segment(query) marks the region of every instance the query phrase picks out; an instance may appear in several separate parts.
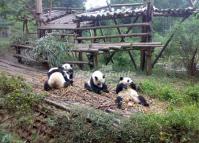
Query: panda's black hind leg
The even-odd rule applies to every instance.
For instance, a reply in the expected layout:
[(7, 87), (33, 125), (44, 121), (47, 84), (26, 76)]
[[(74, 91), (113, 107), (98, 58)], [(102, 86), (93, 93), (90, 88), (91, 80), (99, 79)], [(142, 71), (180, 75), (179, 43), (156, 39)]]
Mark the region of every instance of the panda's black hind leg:
[(118, 95), (115, 101), (116, 105), (117, 103), (117, 108), (121, 109), (122, 107), (123, 98), (119, 96)]
[(44, 90), (47, 91), (51, 90), (52, 88), (49, 86), (48, 81), (45, 81), (44, 86)]
[(139, 100), (140, 100), (140, 104), (146, 107), (149, 107), (149, 105), (146, 100), (143, 96), (138, 96)]

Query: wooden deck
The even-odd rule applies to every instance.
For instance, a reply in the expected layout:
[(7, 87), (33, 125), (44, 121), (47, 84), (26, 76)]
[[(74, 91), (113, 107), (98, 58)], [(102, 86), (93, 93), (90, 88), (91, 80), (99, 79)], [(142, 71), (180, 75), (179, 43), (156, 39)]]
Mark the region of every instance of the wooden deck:
[[(123, 42), (119, 43), (102, 43), (82, 44), (74, 44), (74, 49), (71, 50), (71, 52), (73, 52), (77, 54), (78, 56), (78, 60), (76, 61), (65, 61), (72, 64), (76, 64), (80, 66), (82, 69), (84, 64), (88, 64), (91, 67), (96, 67), (98, 64), (98, 56), (99, 54), (103, 54), (104, 55), (106, 60), (106, 64), (110, 64), (109, 63), (114, 60), (112, 59), (115, 54), (121, 51), (127, 52), (135, 69), (138, 67), (135, 62), (134, 57), (131, 52), (132, 50), (136, 50), (145, 51), (146, 53), (147, 60), (146, 62), (147, 68), (146, 72), (147, 74), (151, 72), (152, 68), (152, 64), (151, 66), (152, 60), (152, 56), (151, 54), (147, 54), (148, 52), (151, 53), (152, 49), (159, 47), (160, 48), (164, 46), (159, 42), (147, 42), (149, 43), (143, 42), (145, 43), (139, 42), (133, 43)], [(34, 47), (26, 45), (11, 45), (16, 48), (16, 53), (14, 56), (19, 60), (17, 61), (22, 62), (23, 59), (29, 60), (28, 57), (21, 55), (21, 50), (28, 48), (29, 49), (33, 49)], [(84, 58), (83, 60), (83, 53), (88, 53), (91, 55), (86, 62)], [(48, 60), (44, 61), (42, 61), (46, 63), (47, 61)]]

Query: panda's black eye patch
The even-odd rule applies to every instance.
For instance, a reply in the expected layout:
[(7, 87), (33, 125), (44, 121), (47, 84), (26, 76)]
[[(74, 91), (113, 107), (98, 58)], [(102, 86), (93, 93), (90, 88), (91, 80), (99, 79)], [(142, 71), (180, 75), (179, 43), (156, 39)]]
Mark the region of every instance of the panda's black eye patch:
[(130, 81), (131, 80), (127, 80), (128, 84)]
[(103, 80), (105, 77), (105, 75), (103, 75)]

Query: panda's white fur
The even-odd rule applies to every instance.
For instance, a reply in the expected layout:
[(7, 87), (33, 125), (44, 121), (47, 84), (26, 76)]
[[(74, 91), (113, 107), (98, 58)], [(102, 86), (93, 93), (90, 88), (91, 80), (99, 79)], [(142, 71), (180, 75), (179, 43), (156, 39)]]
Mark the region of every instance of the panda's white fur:
[(124, 102), (128, 104), (129, 101), (132, 101), (136, 103), (142, 104), (144, 106), (149, 106), (144, 97), (139, 95), (138, 94), (136, 90), (137, 90), (137, 86), (135, 84), (132, 80), (131, 78), (127, 77), (121, 77), (119, 83), (116, 88), (116, 92), (118, 95), (117, 99), (116, 100), (117, 103), (122, 105), (122, 102)]
[(99, 94), (102, 92), (100, 91), (108, 92), (107, 85), (105, 83), (105, 75), (100, 71), (96, 71), (94, 72), (93, 72), (90, 78), (85, 84), (85, 89), (89, 90), (90, 91), (94, 91), (94, 92)]
[(60, 89), (58, 88), (63, 88), (65, 84), (66, 81), (65, 80), (63, 75), (61, 74), (63, 73), (57, 72), (56, 72), (52, 74), (49, 78), (47, 82), (50, 87), (53, 88)]
[(73, 74), (73, 70), (71, 65), (69, 64), (64, 64), (60, 67), (56, 67), (49, 69), (48, 74), (48, 79), (45, 83), (44, 86), (44, 90), (48, 91), (49, 90), (53, 88), (57, 89), (69, 86), (71, 84), (72, 86), (72, 79), (71, 74)]

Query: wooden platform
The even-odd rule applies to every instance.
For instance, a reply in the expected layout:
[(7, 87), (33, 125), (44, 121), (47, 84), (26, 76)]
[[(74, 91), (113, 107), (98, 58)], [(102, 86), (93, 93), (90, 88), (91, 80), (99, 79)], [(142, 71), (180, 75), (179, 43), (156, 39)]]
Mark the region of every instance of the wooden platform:
[[(152, 57), (151, 53), (152, 49), (159, 47), (163, 47), (163, 45), (159, 42), (146, 42), (144, 43), (140, 42), (130, 43), (126, 42), (122, 42), (120, 43), (104, 43), (80, 44), (75, 44), (73, 49), (70, 51), (78, 54), (78, 60), (76, 61), (65, 61), (71, 64), (75, 64), (80, 66), (82, 69), (84, 64), (88, 64), (91, 67), (96, 67), (98, 64), (98, 56), (99, 54), (103, 54), (104, 55), (106, 60), (106, 64), (108, 64), (112, 61), (113, 56), (118, 52), (122, 51), (126, 51), (128, 54), (135, 69), (137, 69), (138, 66), (137, 66), (133, 56), (131, 52), (132, 50), (136, 50), (145, 51), (147, 60), (146, 61), (146, 67), (147, 65), (146, 72), (147, 74), (151, 73), (152, 67), (151, 62), (152, 64)], [(27, 57), (26, 57), (23, 55), (21, 55), (21, 50), (26, 49), (33, 49), (34, 47), (27, 45), (11, 45), (16, 48), (16, 54), (13, 56), (17, 58), (19, 62), (22, 62), (22, 59), (24, 59), (32, 61), (32, 60)], [(90, 54), (90, 58), (86, 59), (88, 60), (86, 62), (84, 58), (83, 60), (83, 53), (88, 53)], [(44, 61), (46, 63), (47, 61), (48, 60)], [(33, 60), (33, 61), (37, 61), (35, 60)]]

